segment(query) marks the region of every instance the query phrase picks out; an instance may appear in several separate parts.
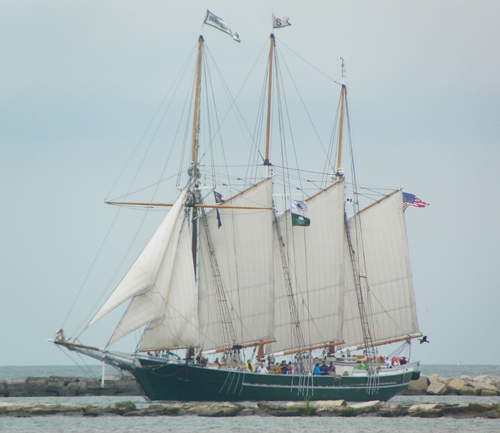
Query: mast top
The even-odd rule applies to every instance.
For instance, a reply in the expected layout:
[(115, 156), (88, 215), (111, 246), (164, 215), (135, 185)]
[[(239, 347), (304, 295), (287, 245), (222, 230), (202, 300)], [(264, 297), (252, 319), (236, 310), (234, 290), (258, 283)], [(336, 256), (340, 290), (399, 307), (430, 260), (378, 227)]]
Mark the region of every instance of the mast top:
[(199, 122), (199, 112), (200, 94), (201, 74), (202, 50), (204, 40), (203, 35), (200, 35), (198, 41), (198, 52), (196, 74), (196, 83), (195, 90), (194, 107), (192, 131), (191, 163), (188, 172), (189, 176), (194, 179), (198, 179), (200, 175), (197, 165), (198, 151)]
[(343, 135), (344, 117), (345, 101), (345, 97), (347, 89), (345, 83), (346, 72), (345, 63), (345, 59), (341, 56), (341, 68), (342, 82), (340, 106), (339, 126), (339, 130), (337, 150), (336, 177), (337, 181), (343, 179), (345, 175), (345, 170), (341, 167), (342, 145)]
[(273, 55), (275, 44), (275, 38), (274, 33), (270, 33), (270, 43), (268, 65), (268, 85), (267, 94), (268, 98), (267, 103), (267, 110), (266, 133), (266, 141), (264, 162), (263, 165), (267, 167), (267, 171), (266, 176), (269, 176), (269, 167), (272, 165), (269, 158), (270, 154), (270, 139), (271, 117), (271, 97), (272, 93)]

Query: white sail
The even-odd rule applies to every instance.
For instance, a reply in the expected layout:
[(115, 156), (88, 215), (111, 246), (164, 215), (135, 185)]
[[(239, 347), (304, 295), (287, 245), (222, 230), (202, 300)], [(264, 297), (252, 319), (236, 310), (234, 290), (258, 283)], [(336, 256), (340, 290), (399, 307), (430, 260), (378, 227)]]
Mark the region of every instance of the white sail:
[[(270, 338), (272, 334), (273, 307), (272, 260), (272, 183), (270, 179), (266, 179), (226, 201), (225, 205), (268, 209), (219, 209), (220, 228), (216, 209), (206, 213), (206, 220), (201, 216), (199, 226), (200, 235), (199, 256), (199, 315), (202, 345), (205, 350), (225, 346), (229, 344), (251, 342)], [(227, 311), (230, 317), (224, 316)], [(235, 335), (231, 335), (231, 327)]]
[(289, 276), (305, 345), (308, 346), (341, 340), (344, 269), (344, 182), (338, 182), (307, 200), (307, 216), (310, 220), (310, 227), (292, 226), (290, 212), (285, 212), (279, 219), (279, 230), (283, 239), (287, 258), (286, 263), (282, 261), (278, 243), (275, 243), (275, 335), (277, 342), (271, 345), (267, 351), (275, 352), (296, 347), (299, 342), (294, 340), (292, 330), (295, 325), (289, 307), (289, 294), (285, 282), (287, 272)]
[[(182, 191), (169, 212), (155, 233), (128, 272), (111, 295), (91, 321), (89, 326), (129, 299), (154, 287), (162, 266), (166, 272), (172, 268), (172, 264), (175, 257), (175, 251), (172, 255), (173, 244), (176, 249), (177, 241), (171, 245), (170, 241), (175, 230), (175, 226), (179, 224), (179, 219), (182, 220), (184, 213), (184, 203), (188, 189), (188, 186)], [(170, 248), (170, 254), (166, 253)], [(168, 260), (164, 260), (167, 256)]]
[[(164, 259), (162, 264), (159, 269), (155, 282), (149, 289), (135, 296), (120, 321), (108, 344), (111, 344), (144, 325), (163, 316), (168, 301), (171, 295), (172, 282), (176, 273), (178, 273), (177, 267), (182, 267), (179, 257), (179, 240), (185, 217), (185, 212), (179, 212), (175, 223), (174, 228), (164, 255)], [(192, 257), (189, 262), (185, 264), (189, 268), (189, 272), (193, 273)]]
[(194, 270), (191, 246), (191, 238), (188, 219), (184, 219), (177, 250), (177, 255), (174, 265), (172, 278), (168, 297), (161, 306), (163, 316), (150, 323), (140, 343), (139, 350), (143, 351), (181, 348), (197, 346), (199, 342), (198, 307)]
[[(355, 253), (361, 262), (365, 261), (364, 270), (361, 264), (363, 295), (369, 326), (370, 335), (373, 342), (399, 337), (418, 332), (418, 326), (416, 312), (403, 207), (402, 191), (396, 191), (362, 210), (348, 221), (348, 225)], [(346, 286), (343, 336), (347, 345), (358, 345), (364, 343), (350, 257), (348, 248), (346, 245)], [(369, 290), (365, 290), (367, 283)]]

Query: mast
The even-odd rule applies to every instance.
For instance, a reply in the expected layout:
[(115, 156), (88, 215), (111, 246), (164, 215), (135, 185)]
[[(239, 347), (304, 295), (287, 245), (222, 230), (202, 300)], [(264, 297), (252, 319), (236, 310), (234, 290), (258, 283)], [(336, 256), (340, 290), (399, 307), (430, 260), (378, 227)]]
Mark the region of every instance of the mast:
[[(337, 157), (336, 172), (337, 180), (343, 177), (344, 171), (341, 166), (342, 148), (343, 133), (344, 115), (344, 107), (345, 103), (346, 87), (345, 83), (343, 82), (341, 90), (340, 110), (339, 125), (338, 145), (337, 150)], [(345, 80), (345, 67), (344, 58), (341, 58), (342, 76)]]
[[(368, 282), (366, 272), (365, 256), (361, 228), (356, 220), (354, 231), (356, 235), (357, 247), (356, 249), (353, 243), (352, 234), (349, 228), (346, 211), (344, 209), (344, 221), (347, 246), (353, 274), (355, 290), (364, 345), (366, 349), (368, 378), (367, 389), (368, 394), (378, 392), (378, 371), (374, 365), (375, 353), (374, 345), (370, 329), (370, 325), (366, 308), (363, 291), (368, 294)], [(345, 65), (344, 58), (341, 58), (341, 63), (343, 83), (341, 90), (341, 99), (339, 125), (339, 135), (337, 157), (337, 179), (342, 179), (344, 176), (344, 171), (341, 167), (342, 139), (346, 91), (345, 78)], [(357, 194), (357, 185), (354, 168), (352, 171), (352, 181), (354, 189), (354, 194)], [(353, 201), (355, 210), (359, 212), (359, 204), (357, 200)], [(350, 164), (354, 165), (352, 159)]]
[(191, 197), (190, 201), (193, 206), (192, 211), (192, 251), (195, 274), (196, 272), (196, 257), (198, 244), (198, 240), (197, 236), (198, 232), (198, 222), (197, 215), (198, 213), (196, 205), (199, 201), (197, 186), (197, 180), (199, 179), (200, 175), (197, 165), (198, 165), (197, 157), (198, 153), (199, 142), (200, 112), (199, 114), (201, 78), (201, 70), (204, 38), (200, 34), (198, 42), (198, 49), (197, 66), (195, 92), (192, 135), (191, 163), (188, 172), (192, 185), (194, 188), (191, 192)]
[(275, 42), (275, 38), (274, 34), (270, 34), (270, 45), (268, 67), (268, 92), (267, 111), (266, 134), (266, 141), (265, 156), (264, 165), (268, 167), (268, 172), (269, 170), (270, 163), (269, 159), (270, 139), (271, 108), (272, 84), (273, 55), (274, 53)]
[(204, 42), (203, 36), (200, 34), (198, 44), (197, 70), (196, 77), (196, 83), (195, 92), (194, 109), (192, 131), (192, 139), (191, 160), (191, 164), (189, 172), (191, 178), (199, 178), (199, 173), (197, 167), (198, 140), (199, 130), (199, 109), (201, 77), (202, 53), (203, 46)]

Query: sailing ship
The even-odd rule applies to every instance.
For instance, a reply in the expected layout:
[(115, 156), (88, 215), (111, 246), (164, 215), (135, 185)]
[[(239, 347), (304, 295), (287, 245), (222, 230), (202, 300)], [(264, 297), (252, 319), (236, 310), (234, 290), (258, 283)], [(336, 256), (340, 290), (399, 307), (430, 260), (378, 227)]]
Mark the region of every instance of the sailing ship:
[[(407, 349), (413, 339), (423, 336), (418, 329), (404, 215), (404, 193), (398, 188), (360, 211), (354, 198), (354, 212), (348, 217), (345, 174), (341, 164), (347, 86), (341, 84), (336, 168), (328, 177), (329, 183), (301, 200), (292, 200), (290, 208), (279, 210), (276, 201), (277, 168), (270, 161), (271, 100), (276, 39), (271, 33), (268, 62), (265, 152), (262, 156), (263, 177), (225, 200), (214, 188), (213, 197), (203, 194), (200, 186), (203, 167), (199, 164), (200, 92), (205, 40), (201, 35), (198, 42), (192, 132), (191, 160), (186, 172), (188, 178), (174, 203), (134, 203), (140, 205), (169, 207), (168, 213), (133, 265), (90, 322), (89, 327), (125, 302), (129, 304), (107, 346), (101, 349), (64, 336), (61, 329), (53, 341), (58, 346), (93, 358), (133, 374), (150, 400), (213, 401), (283, 401), (344, 399), (350, 401), (387, 400), (404, 390), (412, 379), (419, 378), (418, 363), (385, 363), (378, 355), (378, 346), (399, 342)], [(279, 364), (285, 357), (293, 365), (287, 374), (260, 374), (249, 370), (247, 361)], [(140, 342), (133, 353), (125, 354), (107, 347), (137, 329), (144, 329)], [(314, 375), (314, 366), (324, 360), (335, 365), (332, 374)], [(217, 357), (218, 362), (206, 362)]]

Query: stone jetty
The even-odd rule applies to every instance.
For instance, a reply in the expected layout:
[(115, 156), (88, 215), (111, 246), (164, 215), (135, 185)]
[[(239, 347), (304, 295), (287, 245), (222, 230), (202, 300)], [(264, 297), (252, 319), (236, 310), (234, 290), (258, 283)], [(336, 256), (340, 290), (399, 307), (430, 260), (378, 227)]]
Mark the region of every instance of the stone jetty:
[(419, 380), (411, 381), (409, 386), (404, 393), (406, 395), (455, 395), (478, 396), (498, 396), (500, 393), (500, 377), (492, 376), (479, 376), (472, 378), (468, 376), (461, 376), (458, 378), (442, 378), (435, 374), (430, 376), (421, 375)]
[[(61, 396), (67, 397), (72, 396), (133, 396), (142, 395), (141, 388), (132, 375), (127, 374), (123, 376), (105, 376), (104, 387), (101, 387), (101, 382), (97, 379), (70, 377), (49, 377), (0, 380), (0, 402), (2, 397), (43, 397), (50, 396), (54, 397)], [(427, 376), (421, 375), (419, 380), (411, 381), (410, 385), (404, 393), (406, 395), (456, 395), (479, 396), (495, 396), (500, 395), (500, 377), (490, 376), (479, 376), (472, 378), (467, 375), (449, 379), (439, 377), (435, 375)]]
[(166, 403), (156, 404), (152, 403), (143, 408), (138, 408), (132, 401), (117, 403), (113, 406), (96, 406), (70, 403), (48, 404), (36, 404), (9, 402), (0, 401), (0, 417), (12, 416), (16, 417), (51, 416), (55, 415), (81, 417), (116, 416), (192, 416), (215, 417), (256, 416), (291, 417), (304, 416), (339, 417), (371, 416), (376, 417), (417, 417), (434, 418), (441, 417), (464, 418), (473, 418), (478, 417), (500, 419), (500, 405), (495, 403), (477, 404), (479, 403), (448, 405), (450, 404), (428, 404), (402, 405), (377, 401), (348, 404), (344, 401), (328, 401), (276, 403), (265, 402), (241, 404), (225, 403)]
[(2, 397), (55, 397), (62, 396), (66, 397), (75, 396), (131, 396), (142, 395), (141, 387), (131, 375), (105, 377), (104, 387), (101, 387), (101, 381), (97, 379), (70, 377), (60, 377), (56, 376), (46, 377), (30, 377), (22, 379), (12, 379), (0, 380), (0, 402)]

